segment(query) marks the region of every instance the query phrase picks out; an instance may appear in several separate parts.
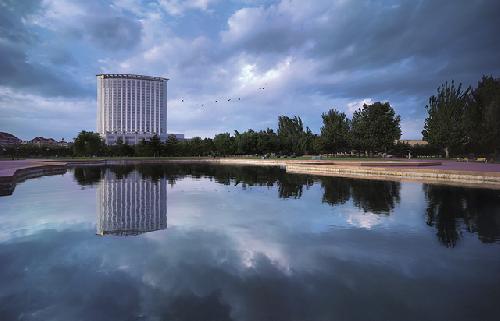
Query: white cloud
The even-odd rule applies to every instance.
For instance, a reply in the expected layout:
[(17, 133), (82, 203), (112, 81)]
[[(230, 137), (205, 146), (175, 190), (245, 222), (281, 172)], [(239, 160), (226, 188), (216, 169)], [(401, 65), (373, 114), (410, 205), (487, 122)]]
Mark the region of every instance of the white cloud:
[(353, 113), (359, 109), (361, 109), (363, 106), (365, 104), (370, 105), (368, 104), (372, 104), (375, 102), (371, 99), (373, 98), (365, 98), (363, 99), (350, 102), (347, 103), (347, 109), (349, 116), (352, 116)]
[[(62, 135), (68, 140), (72, 140), (81, 129), (93, 129), (95, 126), (96, 103), (94, 99), (69, 98), (61, 97), (47, 97), (31, 94), (27, 94), (23, 91), (0, 86), (0, 127), (4, 131), (10, 132), (22, 139), (26, 140), (31, 139), (35, 136), (39, 136), (52, 137), (59, 140)], [(31, 134), (35, 131), (36, 135)]]
[(218, 0), (160, 0), (159, 3), (162, 8), (169, 14), (174, 16), (181, 15), (188, 10), (196, 10), (207, 11), (211, 4), (216, 2)]

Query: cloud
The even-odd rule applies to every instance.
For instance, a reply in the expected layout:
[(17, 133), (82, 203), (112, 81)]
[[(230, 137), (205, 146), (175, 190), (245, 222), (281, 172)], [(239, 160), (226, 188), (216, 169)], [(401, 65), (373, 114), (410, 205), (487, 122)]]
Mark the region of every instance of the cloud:
[[(354, 103), (369, 99), (373, 101), (390, 101), (402, 118), (404, 138), (419, 138), (421, 120), (425, 118), (425, 101), (442, 82), (453, 79), (466, 85), (473, 84), (484, 74), (500, 75), (500, 66), (497, 58), (500, 45), (489, 36), (500, 27), (494, 13), (500, 10), (498, 1), (481, 0), (451, 3), (430, 1), (378, 1), (362, 2), (321, 0), (312, 2), (291, 0), (227, 2), (203, 0), (178, 1), (170, 0), (136, 2), (128, 0), (100, 1), (45, 0), (40, 2), (4, 2), (0, 24), (0, 62), (2, 70), (0, 85), (46, 97), (63, 96), (85, 100), (95, 96), (95, 74), (101, 72), (150, 74), (169, 77), (169, 129), (189, 135), (212, 136), (215, 132), (275, 127), (278, 114), (299, 115), (316, 133), (321, 125), (320, 114), (332, 107), (351, 113)], [(231, 98), (240, 98), (238, 104), (226, 102)]]
[(31, 51), (31, 47), (40, 40), (38, 35), (29, 29), (25, 22), (28, 16), (37, 12), (41, 9), (37, 1), (25, 2), (9, 1), (2, 4), (2, 10), (0, 10), (0, 68), (0, 86), (7, 86), (15, 88), (21, 88), (26, 91), (44, 95), (63, 96), (71, 95), (76, 96), (82, 95), (89, 92), (89, 89), (81, 88), (75, 80), (70, 78), (66, 78), (64, 72), (53, 69), (46, 65), (32, 60)]
[(196, 10), (207, 11), (210, 5), (218, 0), (159, 0), (159, 6), (163, 9), (169, 14), (174, 16), (183, 14), (186, 10)]
[[(72, 98), (66, 97), (49, 97), (33, 94), (27, 94), (22, 90), (14, 90), (7, 87), (0, 86), (0, 127), (4, 131), (16, 133), (18, 137), (24, 140), (30, 140), (36, 136), (52, 137), (56, 139), (63, 137), (68, 141), (73, 139), (78, 131), (87, 128), (92, 128), (95, 123), (95, 113), (96, 107), (95, 102), (92, 98), (84, 99), (77, 97)], [(36, 131), (32, 130), (36, 127)]]

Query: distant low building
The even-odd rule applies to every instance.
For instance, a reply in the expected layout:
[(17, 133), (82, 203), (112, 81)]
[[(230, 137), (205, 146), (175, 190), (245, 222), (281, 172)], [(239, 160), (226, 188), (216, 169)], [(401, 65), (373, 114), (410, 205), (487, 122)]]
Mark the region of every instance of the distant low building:
[(428, 145), (428, 143), (427, 141), (419, 140), (398, 140), (397, 143), (407, 144), (413, 147), (413, 146), (422, 145)]
[(40, 147), (41, 146), (51, 146), (68, 147), (69, 143), (64, 140), (66, 139), (62, 138), (61, 141), (56, 141), (55, 139), (51, 138), (40, 137), (36, 137), (29, 141), (23, 141), (22, 144), (32, 144)]
[(62, 138), (60, 142), (59, 140), (58, 144), (57, 142), (58, 146), (65, 147), (69, 147), (70, 144), (68, 144), (70, 143), (64, 140), (66, 139)]
[(57, 145), (58, 142), (56, 141), (52, 138), (38, 137), (34, 137), (30, 142), (30, 143), (38, 146)]
[(8, 147), (9, 146), (17, 145), (22, 143), (21, 139), (20, 139), (12, 134), (4, 132), (0, 132), (0, 146)]
[(186, 139), (185, 138), (184, 134), (179, 134), (169, 133), (168, 132), (167, 137), (172, 136), (174, 136), (178, 141), (182, 141)]

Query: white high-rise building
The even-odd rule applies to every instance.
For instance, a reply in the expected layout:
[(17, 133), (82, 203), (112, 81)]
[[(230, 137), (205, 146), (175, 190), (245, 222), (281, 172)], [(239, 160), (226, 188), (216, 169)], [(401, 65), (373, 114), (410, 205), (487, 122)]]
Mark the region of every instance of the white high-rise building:
[(137, 144), (143, 139), (148, 140), (155, 135), (159, 136), (162, 141), (166, 141), (167, 137), (167, 78), (128, 74), (98, 74), (97, 79), (97, 131), (103, 138), (107, 144), (115, 144), (121, 136), (124, 143)]
[(126, 236), (131, 235), (136, 235), (147, 232), (166, 229), (167, 227), (167, 178), (163, 177), (157, 180), (145, 179), (137, 171), (133, 171), (124, 178), (119, 178), (111, 171), (107, 170), (97, 190), (97, 216), (96, 233), (101, 236), (108, 235)]

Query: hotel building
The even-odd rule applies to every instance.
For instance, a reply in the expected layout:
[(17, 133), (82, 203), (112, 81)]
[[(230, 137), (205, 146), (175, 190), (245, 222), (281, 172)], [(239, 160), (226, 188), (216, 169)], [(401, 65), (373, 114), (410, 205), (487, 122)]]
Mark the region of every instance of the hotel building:
[(106, 170), (97, 191), (97, 215), (96, 234), (101, 236), (108, 235), (126, 236), (131, 235), (137, 235), (142, 233), (165, 229), (167, 228), (167, 178), (161, 178), (157, 180), (143, 179), (140, 173), (136, 171), (131, 172), (124, 178), (118, 178), (111, 170)]
[(143, 139), (148, 140), (156, 134), (164, 142), (167, 138), (167, 78), (127, 74), (98, 74), (97, 79), (97, 131), (107, 144), (115, 144), (120, 137), (124, 143), (137, 144)]

